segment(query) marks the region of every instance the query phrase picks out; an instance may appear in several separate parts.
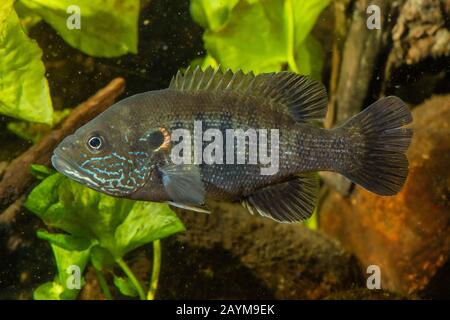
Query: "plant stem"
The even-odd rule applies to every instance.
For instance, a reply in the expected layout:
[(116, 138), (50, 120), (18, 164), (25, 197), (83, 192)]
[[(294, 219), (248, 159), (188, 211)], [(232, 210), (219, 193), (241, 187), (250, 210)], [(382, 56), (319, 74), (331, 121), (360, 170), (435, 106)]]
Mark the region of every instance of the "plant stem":
[(105, 278), (102, 272), (99, 270), (95, 268), (94, 268), (100, 287), (107, 301), (108, 300), (113, 300), (113, 298)]
[(160, 240), (155, 240), (153, 243), (153, 262), (151, 279), (149, 289), (147, 296), (147, 300), (154, 300), (158, 285), (161, 263), (161, 245)]
[(119, 265), (126, 275), (128, 277), (135, 287), (138, 293), (141, 300), (145, 300), (145, 293), (141, 285), (136, 277), (129, 267), (122, 258), (120, 258), (116, 260), (117, 264)]

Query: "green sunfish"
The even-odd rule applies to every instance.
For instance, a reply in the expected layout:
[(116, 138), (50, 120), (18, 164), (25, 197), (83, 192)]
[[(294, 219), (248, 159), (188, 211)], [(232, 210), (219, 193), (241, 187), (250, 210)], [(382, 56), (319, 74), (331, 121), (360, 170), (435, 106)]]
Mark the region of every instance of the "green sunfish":
[(61, 173), (93, 189), (114, 196), (140, 200), (162, 202), (197, 211), (208, 211), (208, 201), (240, 202), (251, 213), (268, 217), (280, 222), (296, 222), (310, 217), (317, 202), (319, 184), (316, 171), (332, 171), (340, 173), (355, 183), (378, 195), (394, 195), (402, 188), (408, 173), (408, 161), (405, 154), (412, 137), (412, 130), (403, 127), (413, 121), (409, 109), (399, 98), (391, 96), (379, 100), (331, 131), (315, 126), (316, 121), (325, 118), (327, 107), (327, 94), (323, 85), (309, 77), (287, 72), (259, 74), (225, 71), (209, 68), (203, 71), (197, 68), (177, 73), (167, 89), (147, 92), (132, 96), (118, 102), (63, 140), (54, 151), (51, 164)]

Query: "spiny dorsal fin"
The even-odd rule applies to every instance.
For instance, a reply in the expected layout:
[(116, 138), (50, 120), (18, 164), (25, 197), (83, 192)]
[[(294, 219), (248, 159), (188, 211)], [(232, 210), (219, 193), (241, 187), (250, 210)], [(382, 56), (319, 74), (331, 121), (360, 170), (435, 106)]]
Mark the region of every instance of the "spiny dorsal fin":
[(296, 179), (267, 187), (259, 190), (247, 198), (242, 202), (243, 206), (252, 214), (258, 213), (263, 216), (271, 218), (279, 222), (298, 222), (309, 218), (312, 214), (316, 205), (319, 191), (319, 181), (316, 173), (307, 173), (299, 175)]
[(184, 91), (236, 91), (241, 92), (248, 88), (250, 82), (252, 82), (255, 77), (253, 73), (245, 74), (240, 70), (234, 73), (230, 70), (223, 72), (218, 68), (214, 69), (209, 67), (203, 71), (198, 67), (194, 69), (188, 67), (183, 74), (180, 70), (172, 79), (169, 88)]
[(244, 96), (250, 95), (262, 97), (274, 103), (279, 103), (286, 105), (291, 115), (296, 121), (303, 122), (324, 118), (326, 114), (327, 104), (327, 95), (326, 90), (322, 84), (306, 76), (303, 76), (288, 72), (270, 73), (260, 74), (256, 76), (251, 72), (245, 75), (241, 70), (234, 73), (230, 70), (223, 72), (218, 68), (216, 69), (209, 67), (203, 71), (198, 67), (194, 69), (188, 67), (184, 73), (178, 72), (171, 82), (169, 88), (182, 91), (208, 91), (235, 92)]

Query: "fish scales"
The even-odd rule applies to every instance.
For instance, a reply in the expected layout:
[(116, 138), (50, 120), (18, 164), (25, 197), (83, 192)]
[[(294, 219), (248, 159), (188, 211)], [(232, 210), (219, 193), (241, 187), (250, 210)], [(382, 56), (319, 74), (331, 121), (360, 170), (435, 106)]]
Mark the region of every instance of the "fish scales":
[[(370, 191), (383, 195), (393, 195), (401, 189), (408, 173), (408, 162), (405, 154), (412, 136), (412, 130), (404, 126), (413, 121), (408, 108), (399, 98), (389, 97), (379, 100), (340, 126), (329, 130), (318, 127), (313, 120), (325, 117), (327, 102), (326, 90), (321, 84), (307, 77), (287, 72), (254, 75), (208, 68), (204, 71), (197, 69), (176, 74), (168, 89), (146, 92), (120, 101), (65, 139), (55, 150), (52, 162), (56, 169), (67, 176), (96, 190), (115, 196), (141, 200), (165, 202), (196, 211), (206, 211), (208, 201), (238, 201), (252, 213), (268, 217), (280, 222), (292, 222), (304, 220), (312, 214), (317, 201), (319, 186), (316, 171), (333, 171), (341, 174)], [(200, 154), (209, 149), (212, 139), (203, 139), (212, 132), (220, 135), (222, 143), (214, 152), (216, 162), (210, 163), (202, 157), (196, 157), (196, 148), (200, 145)], [(174, 160), (174, 150), (179, 147), (180, 140), (186, 142), (195, 149), (183, 159), (189, 161), (180, 163)], [(233, 133), (256, 133), (256, 139), (249, 139), (239, 148), (238, 139), (226, 135), (231, 129)], [(181, 140), (173, 138), (180, 132), (190, 133)], [(263, 132), (267, 132), (267, 140), (260, 139)], [(227, 148), (228, 142), (234, 142), (231, 151)], [(243, 163), (236, 163), (241, 156), (245, 159)], [(269, 173), (262, 173), (268, 169), (275, 169)], [(178, 154), (184, 156), (187, 149)]]
[[(258, 97), (250, 97), (243, 99), (237, 94), (216, 94), (207, 92), (193, 93), (174, 92), (170, 90), (163, 90), (142, 100), (144, 102), (132, 107), (135, 112), (129, 116), (142, 119), (141, 124), (144, 130), (161, 124), (166, 125), (172, 130), (181, 127), (193, 131), (196, 112), (200, 109), (203, 116), (203, 131), (213, 128), (220, 129), (224, 137), (226, 129), (234, 129), (239, 128), (245, 131), (254, 128), (277, 128), (280, 133), (280, 169), (277, 174), (269, 176), (259, 175), (260, 165), (201, 165), (203, 179), (207, 184), (206, 189), (213, 197), (231, 199), (235, 200), (243, 195), (248, 195), (256, 188), (276, 182), (282, 181), (287, 177), (298, 172), (325, 170), (331, 170), (339, 166), (339, 162), (346, 161), (339, 156), (346, 150), (345, 143), (336, 144), (336, 133), (309, 125), (299, 125), (287, 114), (278, 111), (283, 105), (268, 105), (267, 101)], [(163, 106), (157, 113), (149, 112), (147, 106), (155, 103), (154, 99)], [(151, 118), (151, 122), (146, 122), (147, 117)], [(167, 117), (166, 112), (174, 116)], [(156, 117), (158, 123), (153, 122)]]

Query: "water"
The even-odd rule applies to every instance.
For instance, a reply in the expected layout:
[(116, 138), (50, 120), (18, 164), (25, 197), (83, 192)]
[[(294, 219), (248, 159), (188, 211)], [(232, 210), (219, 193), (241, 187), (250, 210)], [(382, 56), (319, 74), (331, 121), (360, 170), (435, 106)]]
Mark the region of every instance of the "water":
[[(205, 42), (212, 48), (211, 52), (221, 64), (234, 66), (245, 61), (240, 68), (257, 71), (266, 69), (308, 71), (323, 82), (330, 93), (329, 111), (325, 126), (333, 126), (348, 113), (352, 114), (384, 95), (395, 95), (403, 99), (413, 111), (414, 140), (408, 152), (410, 173), (404, 189), (395, 197), (379, 197), (354, 186), (334, 175), (322, 175), (318, 207), (310, 220), (302, 224), (283, 224), (250, 215), (238, 204), (216, 203), (209, 214), (173, 209), (186, 228), (157, 242), (148, 241), (121, 256), (136, 278), (140, 279), (145, 295), (150, 291), (158, 299), (343, 299), (450, 298), (449, 254), (450, 250), (450, 179), (449, 175), (450, 127), (450, 49), (440, 56), (426, 55), (419, 62), (394, 64), (388, 69), (393, 30), (387, 32), (388, 45), (379, 47), (375, 57), (346, 57), (345, 39), (352, 32), (350, 28), (353, 7), (346, 1), (336, 1), (321, 12), (309, 37), (317, 39), (308, 43), (312, 62), (305, 68), (307, 57), (291, 55), (272, 61), (274, 47), (280, 48), (288, 32), (273, 27), (269, 32), (280, 33), (262, 45), (259, 39), (268, 21), (258, 16), (259, 23), (253, 25), (254, 37), (240, 39), (240, 33), (248, 32), (248, 25), (238, 23), (264, 12), (243, 2), (227, 11), (214, 22), (210, 16), (211, 30), (205, 32), (189, 9), (190, 1), (141, 0), (139, 15), (139, 38), (137, 55), (130, 53), (112, 58), (98, 58), (71, 47), (48, 23), (40, 22), (28, 33), (41, 47), (54, 110), (73, 108), (90, 97), (115, 77), (124, 77), (127, 87), (122, 98), (146, 91), (166, 88), (174, 74), (208, 53)], [(103, 265), (103, 277), (99, 276), (89, 258), (81, 269), (81, 291), (63, 286), (78, 285), (70, 273), (58, 272), (50, 242), (36, 236), (37, 231), (61, 232), (57, 225), (50, 226), (23, 204), (29, 193), (40, 181), (33, 179), (16, 203), (1, 207), (0, 220), (0, 299), (56, 298), (43, 289), (39, 296), (35, 293), (45, 283), (52, 283), (67, 294), (58, 298), (103, 299), (110, 295), (116, 299), (140, 298), (131, 278), (120, 264)], [(9, 163), (33, 145), (31, 139), (21, 138), (6, 127), (16, 119), (0, 116), (0, 177)], [(339, 71), (354, 70), (350, 59), (369, 61), (369, 66), (358, 70), (357, 79), (340, 79)], [(437, 28), (449, 32), (446, 8), (431, 5), (436, 20), (443, 19)], [(211, 29), (227, 15), (239, 28)], [(283, 19), (288, 19), (290, 1), (279, 1), (286, 12)], [(217, 35), (230, 42), (210, 42)], [(77, 210), (87, 212), (91, 209), (80, 205)], [(117, 201), (116, 207), (133, 205)], [(116, 276), (121, 276), (125, 284), (119, 285)], [(159, 277), (154, 274), (155, 268), (161, 268)], [(57, 192), (71, 189), (67, 184)], [(101, 286), (102, 279), (107, 282), (106, 288)], [(89, 250), (98, 245), (92, 241)], [(278, 1), (265, 1), (268, 6)], [(280, 13), (273, 8), (273, 17)], [(102, 264), (109, 260), (102, 255)], [(209, 1), (194, 1), (198, 5)], [(230, 41), (231, 35), (240, 40)], [(322, 69), (317, 62), (321, 58)]]

